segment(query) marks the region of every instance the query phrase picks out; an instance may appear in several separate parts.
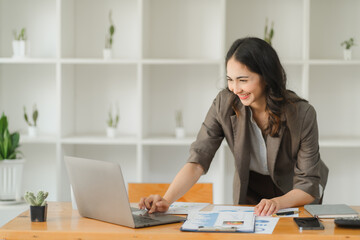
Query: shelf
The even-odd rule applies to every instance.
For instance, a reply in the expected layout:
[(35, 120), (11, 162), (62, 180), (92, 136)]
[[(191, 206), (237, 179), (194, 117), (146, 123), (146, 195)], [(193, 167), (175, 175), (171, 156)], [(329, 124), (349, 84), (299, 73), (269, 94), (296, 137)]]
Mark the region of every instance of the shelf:
[(114, 138), (110, 138), (108, 137), (104, 134), (86, 134), (88, 135), (71, 136), (65, 137), (61, 139), (61, 143), (64, 144), (78, 144), (89, 145), (87, 144), (96, 145), (136, 145), (138, 141), (136, 137), (134, 136), (121, 136), (120, 134)]
[(114, 59), (118, 58), (131, 59), (138, 57), (140, 49), (139, 12), (140, 14), (138, 3), (141, 1), (127, 0), (109, 0), (105, 1), (91, 0), (61, 0), (61, 15), (62, 19), (61, 40), (62, 45), (61, 52), (61, 57), (66, 58), (101, 58), (103, 54), (103, 50), (105, 46), (105, 38), (110, 25), (109, 20), (109, 11), (112, 10), (112, 18), (115, 29), (113, 37), (112, 53)]
[(219, 59), (167, 59), (163, 58), (165, 59), (146, 59), (142, 60), (143, 65), (144, 64), (151, 65), (157, 65), (155, 64), (162, 65), (169, 65), (173, 64), (186, 65), (213, 65), (218, 64), (223, 62)]
[(192, 144), (195, 140), (196, 138), (195, 136), (191, 136), (183, 138), (176, 138), (172, 136), (160, 136), (158, 137), (153, 137), (145, 138), (142, 140), (142, 144), (147, 145), (164, 145), (183, 146), (188, 146)]
[[(360, 2), (356, 0), (318, 0), (314, 1), (310, 1), (310, 59), (343, 59), (343, 46), (339, 45), (344, 41), (352, 37), (355, 38), (355, 43), (359, 43), (360, 30), (357, 26), (360, 19), (359, 16)], [(352, 48), (352, 51), (353, 58), (358, 59), (360, 58), (360, 48), (356, 46)], [(324, 10), (324, 6), (326, 6), (326, 10)]]
[(225, 49), (228, 49), (235, 40), (241, 38), (248, 36), (253, 36), (263, 38), (264, 36), (264, 29), (266, 22), (267, 18), (269, 26), (273, 20), (274, 23), (274, 36), (272, 41), (272, 45), (279, 55), (280, 59), (302, 59), (303, 53), (303, 9), (304, 0), (294, 0), (290, 1), (286, 0), (277, 0), (276, 2), (263, 0), (226, 0), (226, 40)]
[(341, 65), (360, 65), (360, 60), (350, 60), (332, 59), (312, 59), (314, 60), (309, 60), (309, 64), (312, 65), (332, 65), (330, 66), (336, 65), (334, 66)]
[(133, 64), (137, 64), (139, 61), (135, 59), (111, 59), (107, 60), (100, 58), (64, 58), (59, 61), (63, 64), (122, 64), (126, 65), (129, 64), (129, 65)]
[(27, 37), (30, 47), (29, 56), (39, 58), (52, 58), (56, 57), (57, 44), (57, 24), (56, 4), (57, 0), (50, 0), (46, 1), (42, 0), (33, 0), (29, 1), (17, 0), (0, 0), (0, 37), (0, 57), (11, 57), (13, 54), (12, 46), (13, 36), (13, 30), (16, 30), (18, 34), (21, 28), (26, 28)]
[(57, 59), (55, 58), (0, 58), (0, 63), (3, 64), (53, 64), (57, 63)]
[(324, 138), (320, 138), (320, 147), (360, 147), (360, 137), (322, 137)]
[(54, 144), (58, 141), (57, 140), (56, 136), (47, 135), (43, 135), (41, 134), (38, 136), (34, 137), (30, 137), (26, 134), (21, 134), (20, 139), (20, 144), (30, 144), (34, 143), (38, 144)]

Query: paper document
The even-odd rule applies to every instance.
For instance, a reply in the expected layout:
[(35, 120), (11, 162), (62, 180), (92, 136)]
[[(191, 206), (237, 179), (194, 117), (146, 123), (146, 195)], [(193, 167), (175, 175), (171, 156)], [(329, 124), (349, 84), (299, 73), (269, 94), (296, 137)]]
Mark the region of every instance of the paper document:
[(211, 232), (246, 232), (250, 233), (255, 231), (255, 217), (253, 213), (249, 212), (207, 212), (202, 211), (198, 212), (190, 212), (187, 219), (184, 223), (181, 228), (182, 231), (188, 231)]
[(174, 203), (170, 205), (169, 210), (165, 213), (168, 214), (188, 214), (191, 212), (195, 212), (199, 211), (205, 207), (209, 205), (209, 203), (203, 203), (185, 202), (174, 202)]
[[(234, 212), (238, 211), (247, 212), (254, 212), (254, 207), (233, 206), (232, 206), (214, 206), (212, 210), (212, 212)], [(285, 208), (287, 209), (282, 209), (278, 211), (278, 213), (292, 211), (297, 211), (300, 209), (296, 208)], [(300, 215), (297, 213), (295, 214), (280, 216), (278, 217), (297, 217)]]

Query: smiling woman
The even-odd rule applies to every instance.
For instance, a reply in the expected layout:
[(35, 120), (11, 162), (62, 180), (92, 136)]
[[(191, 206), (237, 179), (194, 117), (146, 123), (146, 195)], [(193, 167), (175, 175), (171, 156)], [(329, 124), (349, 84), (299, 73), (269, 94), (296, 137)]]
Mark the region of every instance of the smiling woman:
[(224, 137), (234, 156), (235, 164), (235, 172), (233, 188), (233, 196), (234, 204), (256, 204), (255, 213), (259, 215), (271, 215), (280, 209), (313, 203), (318, 203), (322, 202), (323, 192), (327, 181), (328, 169), (321, 159), (319, 154), (318, 131), (315, 109), (305, 100), (300, 98), (293, 92), (286, 89), (286, 74), (274, 49), (266, 42), (257, 38), (245, 38), (236, 40), (230, 48), (226, 56), (226, 64), (228, 87), (220, 92), (213, 102), (199, 132), (196, 141), (191, 145), (189, 161), (178, 173), (164, 196), (154, 195), (142, 199), (138, 206), (155, 211), (166, 211), (170, 205), (188, 191), (209, 168), (213, 158)]

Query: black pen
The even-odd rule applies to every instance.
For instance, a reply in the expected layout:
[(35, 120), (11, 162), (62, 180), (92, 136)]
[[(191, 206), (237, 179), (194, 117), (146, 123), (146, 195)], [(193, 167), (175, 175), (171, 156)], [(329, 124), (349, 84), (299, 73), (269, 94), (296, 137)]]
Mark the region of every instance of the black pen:
[(284, 212), (279, 212), (275, 214), (272, 214), (272, 217), (281, 216), (292, 215), (297, 214), (301, 211), (286, 211)]

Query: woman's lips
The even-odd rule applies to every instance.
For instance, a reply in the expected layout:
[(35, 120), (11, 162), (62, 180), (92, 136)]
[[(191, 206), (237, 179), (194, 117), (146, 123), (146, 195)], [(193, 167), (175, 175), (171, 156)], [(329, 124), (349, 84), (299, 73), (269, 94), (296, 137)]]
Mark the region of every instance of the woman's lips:
[(249, 98), (250, 94), (249, 92), (249, 94), (241, 95), (239, 95), (239, 97), (241, 100), (245, 100), (245, 99)]

